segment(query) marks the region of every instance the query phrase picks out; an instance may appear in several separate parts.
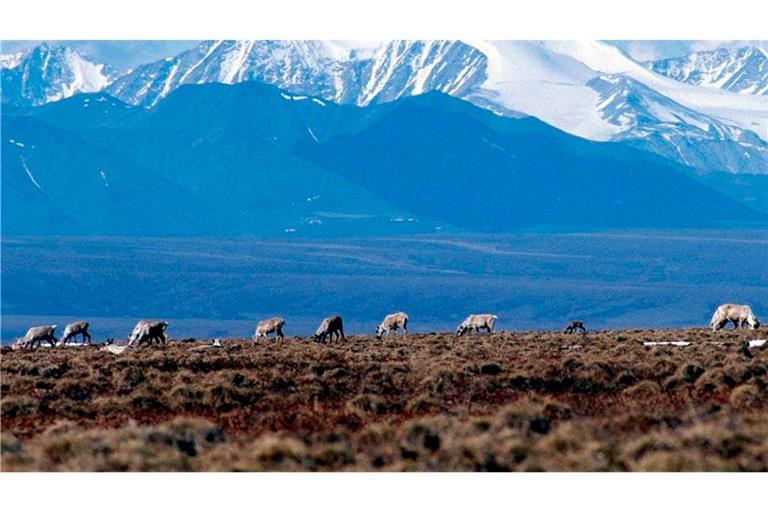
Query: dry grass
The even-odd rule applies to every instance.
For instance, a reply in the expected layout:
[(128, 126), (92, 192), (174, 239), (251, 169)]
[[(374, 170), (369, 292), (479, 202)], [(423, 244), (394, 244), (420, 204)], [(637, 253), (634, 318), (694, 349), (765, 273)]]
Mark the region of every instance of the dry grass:
[[(507, 333), (456, 338), (448, 334), (415, 335), (407, 339), (358, 337), (326, 344), (291, 338), (281, 342), (228, 341), (222, 349), (196, 349), (201, 343), (176, 342), (162, 348), (115, 355), (89, 347), (2, 353), (2, 470), (7, 471), (46, 470), (195, 471), (218, 470), (340, 471), (357, 470), (512, 471), (768, 470), (768, 349), (743, 350), (744, 340), (766, 336), (767, 330), (713, 333), (703, 329), (618, 331), (591, 333), (586, 337), (548, 333)], [(690, 340), (689, 347), (643, 346), (642, 341)]]

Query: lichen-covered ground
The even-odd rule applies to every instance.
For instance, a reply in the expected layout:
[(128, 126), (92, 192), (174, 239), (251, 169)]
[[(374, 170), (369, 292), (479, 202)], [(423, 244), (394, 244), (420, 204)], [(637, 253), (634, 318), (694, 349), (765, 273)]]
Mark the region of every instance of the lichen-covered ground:
[[(205, 347), (209, 342), (172, 342), (164, 348), (148, 348), (117, 355), (86, 346), (2, 353), (2, 470), (217, 471), (221, 470), (420, 471), (651, 471), (768, 470), (768, 347), (745, 349), (745, 341), (768, 336), (768, 330), (711, 333), (705, 329), (590, 332), (587, 336), (535, 332), (505, 333), (457, 338), (450, 334), (413, 335), (407, 339), (358, 337), (325, 344), (290, 338), (282, 342), (226, 341), (221, 349)], [(643, 341), (690, 341), (690, 346), (643, 346)]]

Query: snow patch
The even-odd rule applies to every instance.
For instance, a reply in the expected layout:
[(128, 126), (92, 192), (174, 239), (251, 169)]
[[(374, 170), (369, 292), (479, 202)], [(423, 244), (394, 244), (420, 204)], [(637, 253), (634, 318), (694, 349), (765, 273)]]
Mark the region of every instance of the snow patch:
[(20, 157), (21, 162), (24, 169), (30, 180), (33, 184), (36, 187), (41, 190), (42, 190), (41, 186), (40, 185), (35, 178), (27, 165), (26, 160), (22, 157)]
[(644, 346), (678, 346), (683, 347), (688, 346), (692, 344), (691, 342), (681, 341), (663, 341), (655, 342), (651, 341), (642, 342)]
[(306, 127), (309, 134), (312, 138), (314, 141), (319, 143), (319, 141), (318, 139), (312, 130), (308, 125), (307, 127)]
[(0, 54), (0, 69), (12, 69), (18, 66), (21, 61), (23, 57), (23, 52), (17, 52), (10, 54)]
[(308, 98), (307, 96), (297, 95), (290, 95), (283, 92), (280, 92), (281, 96), (285, 99), (289, 100), (298, 101), (306, 100)]

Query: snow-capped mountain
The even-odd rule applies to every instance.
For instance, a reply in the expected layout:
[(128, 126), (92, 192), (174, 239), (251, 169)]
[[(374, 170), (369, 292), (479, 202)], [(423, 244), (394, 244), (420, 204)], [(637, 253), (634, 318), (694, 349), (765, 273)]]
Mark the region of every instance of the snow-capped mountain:
[(393, 41), (381, 47), (365, 64), (360, 88), (356, 95), (355, 103), (359, 105), (388, 102), (407, 95), (415, 95), (430, 91), (440, 91), (460, 98), (484, 81), (487, 60), (484, 54), (475, 48), (458, 41)]
[(628, 57), (616, 47), (596, 41), (559, 41), (537, 42), (527, 41), (477, 42), (469, 42), (487, 57), (486, 80), (464, 98), (479, 104), (480, 100), (534, 116), (569, 133), (593, 140), (623, 140), (705, 171), (751, 172), (768, 174), (768, 117), (768, 97), (740, 95), (728, 91), (706, 88), (679, 82), (652, 72)]
[(710, 51), (698, 52), (682, 57), (645, 62), (647, 68), (657, 73), (682, 82), (706, 87), (722, 89), (742, 94), (768, 95), (768, 55), (763, 49), (755, 47), (746, 47), (737, 49), (729, 49), (723, 48)]
[(711, 117), (688, 108), (653, 90), (633, 79), (623, 75), (602, 75), (589, 81), (588, 85), (601, 96), (598, 111), (604, 120), (621, 130), (611, 140), (626, 140), (636, 146), (644, 148), (697, 169), (737, 169), (742, 172), (759, 174), (765, 173), (768, 160), (768, 146), (753, 132), (725, 124)]
[(354, 81), (354, 76), (344, 76), (348, 71), (342, 60), (342, 55), (329, 43), (310, 41), (207, 41), (176, 56), (142, 66), (119, 78), (108, 88), (107, 92), (130, 104), (151, 106), (182, 85), (209, 83), (236, 83), (244, 81), (261, 81), (300, 93), (307, 93), (339, 101), (341, 93), (339, 83)]
[(459, 41), (394, 41), (383, 45), (370, 57), (359, 57), (358, 53), (325, 41), (208, 41), (177, 56), (140, 67), (115, 81), (106, 91), (131, 104), (153, 105), (181, 85), (218, 82), (231, 84), (246, 81), (261, 81), (296, 93), (315, 96), (339, 103), (363, 105), (391, 101), (402, 96), (437, 90), (459, 96), (482, 80), (485, 58), (481, 52)]
[[(768, 109), (768, 98), (761, 96), (741, 95), (728, 91), (702, 87), (677, 81), (655, 73), (631, 59), (615, 46), (595, 41), (548, 41), (540, 43), (548, 52), (545, 57), (553, 53), (561, 57), (569, 57), (598, 74), (622, 74), (636, 81), (686, 107), (710, 116), (726, 124), (753, 131), (764, 140), (768, 140), (768, 118), (765, 114)], [(594, 138), (587, 134), (582, 134), (588, 138)]]
[(81, 92), (96, 92), (105, 88), (113, 77), (113, 72), (105, 65), (94, 61), (71, 48), (63, 46), (53, 46), (43, 43), (22, 54), (3, 55), (2, 76), (3, 102), (21, 106), (36, 106), (66, 98)]
[[(702, 170), (760, 173), (768, 173), (768, 95), (736, 93), (733, 89), (707, 87), (669, 77), (633, 60), (613, 45), (594, 41), (389, 41), (376, 46), (351, 42), (309, 41), (207, 41), (179, 55), (137, 67), (104, 87), (104, 91), (130, 104), (151, 107), (183, 85), (256, 81), (267, 83), (296, 94), (320, 98), (342, 104), (367, 106), (436, 90), (464, 99), (504, 116), (531, 115), (570, 134), (597, 141), (623, 140)], [(18, 75), (23, 63), (11, 70)]]

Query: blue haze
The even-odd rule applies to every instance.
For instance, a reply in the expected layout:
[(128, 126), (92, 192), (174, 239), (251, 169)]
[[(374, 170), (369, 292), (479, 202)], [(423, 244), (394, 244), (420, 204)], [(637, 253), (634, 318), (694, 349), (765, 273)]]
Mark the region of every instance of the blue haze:
[(51, 322), (60, 324), (79, 318), (91, 319), (95, 338), (125, 337), (139, 317), (169, 317), (173, 337), (249, 336), (257, 319), (278, 314), (286, 317), (288, 335), (309, 335), (321, 317), (336, 312), (344, 317), (350, 333), (370, 333), (386, 312), (407, 310), (414, 332), (449, 331), (469, 312), (497, 312), (500, 330), (559, 329), (571, 319), (581, 318), (591, 329), (706, 325), (715, 306), (723, 302), (751, 303), (759, 317), (768, 314), (768, 238), (765, 231), (700, 231), (477, 235), (462, 234), (379, 238), (280, 239), (14, 238), (2, 239), (2, 340), (6, 342), (21, 334), (29, 325)]

